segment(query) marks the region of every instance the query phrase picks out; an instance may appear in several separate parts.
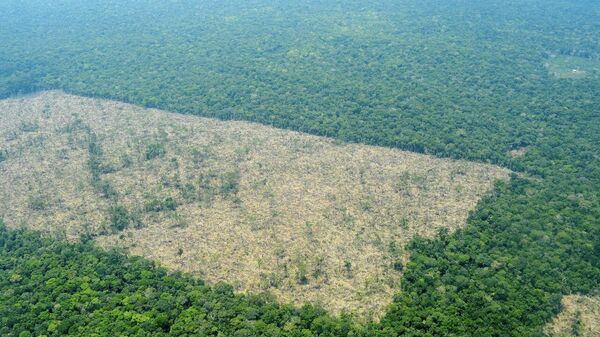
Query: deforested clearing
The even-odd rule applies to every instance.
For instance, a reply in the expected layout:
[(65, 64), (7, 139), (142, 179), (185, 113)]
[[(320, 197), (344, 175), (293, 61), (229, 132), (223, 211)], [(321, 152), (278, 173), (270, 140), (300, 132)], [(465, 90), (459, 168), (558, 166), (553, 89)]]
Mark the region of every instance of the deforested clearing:
[(551, 337), (568, 337), (572, 336), (595, 337), (600, 336), (600, 294), (587, 296), (577, 295), (564, 296), (561, 302), (562, 306), (562, 311), (551, 323), (546, 326), (545, 333)]
[(83, 238), (93, 239), (103, 247), (125, 247), (130, 253), (157, 260), (167, 268), (191, 273), (211, 283), (222, 281), (232, 284), (238, 291), (269, 292), (283, 301), (295, 303), (316, 302), (335, 312), (348, 311), (362, 317), (377, 317), (390, 301), (399, 284), (407, 256), (406, 245), (414, 236), (433, 237), (441, 229), (455, 230), (464, 225), (469, 212), (492, 188), (495, 180), (508, 178), (509, 171), (496, 166), (465, 161), (444, 159), (387, 148), (343, 143), (333, 140), (246, 122), (222, 121), (143, 108), (123, 103), (75, 96), (58, 91), (51, 91), (29, 96), (0, 101), (0, 215), (10, 227), (24, 226), (57, 234), (72, 240)]

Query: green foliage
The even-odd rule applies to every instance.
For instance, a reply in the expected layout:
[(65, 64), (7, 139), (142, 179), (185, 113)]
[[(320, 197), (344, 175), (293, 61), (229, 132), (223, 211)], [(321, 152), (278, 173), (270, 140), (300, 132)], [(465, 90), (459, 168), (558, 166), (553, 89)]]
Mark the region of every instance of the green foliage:
[[(587, 292), (600, 282), (600, 207), (600, 119), (600, 80), (594, 70), (567, 76), (570, 67), (596, 68), (600, 57), (597, 33), (598, 1), (491, 1), (288, 1), (168, 2), (155, 0), (106, 3), (98, 0), (53, 2), (8, 0), (0, 2), (0, 18), (5, 33), (0, 38), (0, 97), (58, 87), (74, 93), (110, 98), (174, 111), (228, 119), (243, 119), (350, 141), (396, 147), (434, 155), (498, 163), (524, 174), (508, 184), (500, 184), (491, 197), (480, 204), (464, 230), (432, 240), (415, 240), (410, 261), (405, 267), (401, 288), (383, 322), (369, 326), (368, 336), (539, 336), (544, 323), (558, 310), (558, 301), (564, 293)], [(292, 327), (296, 335), (345, 335), (345, 324), (320, 317), (301, 324), (290, 318), (248, 322), (253, 313), (245, 312), (232, 324), (233, 311), (213, 316), (215, 311), (191, 307), (180, 310), (171, 327), (172, 334), (243, 335), (258, 328), (265, 335), (278, 335), (269, 328)], [(200, 181), (199, 192), (191, 185), (183, 195), (210, 202), (215, 195), (236, 195), (236, 176), (215, 174)], [(107, 310), (102, 318), (113, 323), (106, 329), (140, 329), (126, 334), (142, 334), (143, 329), (164, 329), (164, 317), (146, 312), (141, 317), (129, 312), (124, 324), (120, 304), (113, 318)], [(98, 326), (88, 315), (79, 320), (52, 316), (43, 322), (62, 334), (75, 324), (86, 333), (85, 325)], [(31, 329), (36, 335), (45, 329), (21, 326), (18, 319), (0, 324), (14, 336)], [(146, 160), (165, 153), (157, 143), (143, 154)], [(94, 180), (100, 181), (101, 162), (89, 161)], [(209, 156), (202, 150), (193, 155), (198, 166)], [(522, 156), (511, 156), (511, 150), (527, 149)], [(19, 308), (41, 308), (30, 303), (10, 312), (22, 313)], [(407, 178), (402, 176), (397, 186), (400, 192)], [(11, 282), (8, 292), (21, 291)]]
[(24, 122), (19, 126), (19, 130), (23, 132), (34, 132), (38, 130), (39, 129), (39, 125), (37, 123), (33, 122)]
[(192, 149), (191, 156), (192, 161), (197, 165), (201, 165), (204, 161), (208, 160), (213, 156), (212, 149), (209, 147), (205, 147), (201, 148), (196, 148)]
[(269, 296), (235, 295), (231, 286), (222, 283), (209, 288), (201, 281), (179, 274), (171, 274), (142, 258), (129, 258), (115, 251), (107, 252), (97, 249), (90, 243), (71, 244), (41, 237), (36, 233), (7, 230), (0, 221), (0, 321), (0, 335), (8, 337), (25, 336), (260, 336), (361, 336), (360, 332), (350, 320), (329, 318), (322, 309), (308, 305), (302, 308), (276, 304)]
[(181, 196), (185, 201), (190, 202), (194, 201), (199, 198), (198, 197), (198, 192), (194, 184), (188, 182), (188, 183), (179, 186), (179, 191)]
[[(594, 36), (596, 2), (580, 1), (567, 12), (563, 1), (535, 1), (506, 6), (499, 0), (482, 3), (460, 2), (407, 1), (400, 4), (391, 0), (363, 3), (353, 1), (341, 4), (328, 1), (309, 3), (258, 1), (252, 4), (237, 0), (226, 4), (185, 2), (175, 5), (155, 0), (105, 5), (102, 1), (89, 1), (84, 4), (64, 3), (59, 6), (51, 6), (36, 0), (21, 1), (9, 0), (2, 3), (0, 20), (7, 23), (1, 52), (0, 97), (29, 90), (60, 87), (71, 92), (118, 99), (144, 105), (228, 119), (244, 119), (353, 141), (392, 146), (440, 155), (491, 161), (520, 166), (505, 153), (513, 147), (540, 145), (545, 137), (536, 138), (536, 131), (563, 118), (566, 108), (577, 121), (592, 118), (590, 106), (598, 81), (594, 79), (556, 81), (543, 66), (552, 53), (597, 61), (599, 52)], [(33, 34), (40, 21), (46, 23), (47, 34)], [(149, 29), (161, 35), (161, 43), (155, 43), (155, 34), (141, 34)], [(535, 29), (525, 29), (517, 23), (529, 21)], [(147, 18), (160, 14), (160, 26)], [(21, 17), (19, 13), (36, 13)]]
[(296, 278), (298, 284), (305, 285), (309, 283), (307, 267), (306, 263), (302, 262), (300, 262), (297, 267)]
[(122, 168), (130, 168), (133, 163), (132, 159), (126, 154), (122, 154), (120, 158)]
[(220, 197), (231, 201), (237, 204), (242, 203), (238, 196), (240, 173), (238, 169), (233, 171), (223, 172), (208, 172), (201, 175), (198, 182), (198, 190), (191, 182), (180, 187), (180, 191), (183, 198), (189, 201), (194, 200), (199, 200), (206, 204), (210, 205), (213, 201), (215, 197)]
[(97, 140), (97, 136), (91, 131), (90, 130), (89, 134), (88, 153), (90, 157), (95, 159), (102, 156), (103, 152), (102, 149)]
[(46, 209), (50, 206), (49, 202), (45, 196), (39, 195), (38, 196), (32, 197), (28, 199), (28, 206), (31, 210), (38, 211), (42, 211)]
[(151, 160), (157, 157), (162, 156), (167, 152), (163, 143), (152, 143), (147, 145), (145, 151), (144, 156), (145, 160)]
[(346, 260), (344, 262), (344, 269), (347, 274), (350, 275), (352, 271), (352, 263), (350, 261)]
[[(600, 242), (600, 231), (597, 225), (600, 218), (600, 204), (594, 190), (571, 184), (566, 178), (555, 182), (525, 180), (514, 176), (509, 184), (500, 184), (493, 196), (484, 200), (476, 212), (471, 215), (468, 227), (452, 235), (441, 232), (439, 238), (431, 240), (416, 240), (411, 247), (412, 257), (405, 271), (401, 291), (382, 322), (381, 328), (390, 327), (399, 334), (410, 336), (426, 332), (432, 335), (471, 335), (475, 336), (502, 335), (538, 336), (542, 334), (541, 328), (560, 309), (560, 300), (563, 294), (591, 292), (600, 282), (600, 276), (594, 244)], [(568, 198), (574, 188), (581, 193), (580, 198)], [(582, 200), (590, 200), (586, 207), (581, 207)], [(423, 322), (422, 317), (432, 317)]]
[(240, 174), (238, 170), (230, 172), (225, 172), (219, 176), (220, 180), (219, 188), (219, 194), (225, 198), (226, 197), (231, 196), (235, 197), (238, 193), (239, 189), (239, 184)]
[[(99, 179), (94, 179), (92, 182), (94, 189), (103, 197), (107, 199), (113, 199), (117, 197), (117, 193), (116, 191), (108, 181)], [(97, 176), (92, 176), (95, 177)]]
[(318, 256), (315, 260), (311, 275), (314, 279), (318, 279), (327, 276), (325, 270), (325, 258), (322, 256)]
[(119, 232), (123, 230), (128, 228), (131, 221), (130, 215), (126, 208), (122, 206), (111, 206), (108, 211), (109, 216), (110, 220), (110, 225), (113, 232)]
[(88, 144), (88, 166), (91, 176), (91, 183), (96, 192), (97, 192), (103, 197), (107, 199), (113, 200), (117, 198), (117, 192), (107, 180), (102, 179), (101, 175), (113, 172), (115, 170), (111, 167), (107, 166), (102, 163), (102, 158), (103, 152), (101, 147), (97, 140), (96, 135), (89, 127), (85, 126), (81, 129), (86, 132)]
[(571, 330), (572, 335), (576, 337), (582, 335), (582, 329), (581, 312), (576, 310), (575, 317), (572, 323)]
[(162, 204), (162, 208), (166, 210), (175, 211), (177, 207), (177, 203), (176, 202), (172, 197), (166, 197)]
[(177, 207), (177, 203), (172, 197), (168, 197), (163, 200), (153, 199), (145, 203), (144, 208), (145, 212), (152, 212), (171, 211), (175, 211)]

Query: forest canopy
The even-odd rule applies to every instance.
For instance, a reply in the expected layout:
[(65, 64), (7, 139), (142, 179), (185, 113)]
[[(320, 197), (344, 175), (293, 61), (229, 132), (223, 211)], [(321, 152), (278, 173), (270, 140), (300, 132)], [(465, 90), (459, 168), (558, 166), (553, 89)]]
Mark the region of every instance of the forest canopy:
[[(411, 258), (394, 302), (382, 321), (368, 326), (370, 336), (465, 336), (541, 336), (543, 325), (560, 310), (560, 298), (567, 294), (590, 292), (600, 284), (600, 93), (599, 62), (600, 3), (591, 0), (379, 1), (181, 1), (133, 0), (123, 2), (7, 0), (0, 2), (0, 98), (47, 89), (62, 89), (70, 93), (121, 100), (145, 106), (224, 119), (242, 119), (349, 141), (388, 146), (441, 156), (497, 163), (519, 172), (509, 183), (498, 184), (493, 194), (479, 204), (464, 230), (430, 240), (414, 240)], [(86, 283), (80, 282), (56, 293), (56, 298), (45, 302), (3, 304), (6, 334), (41, 333), (48, 326), (23, 325), (35, 311), (50, 313), (58, 300)], [(13, 265), (2, 269), (3, 284), (10, 284)], [(15, 301), (13, 286), (7, 286), (2, 294)], [(166, 308), (156, 307), (155, 313), (173, 320)], [(345, 334), (344, 318), (331, 335)], [(172, 276), (169, 282), (197, 282)], [(29, 301), (31, 286), (19, 298)], [(2, 254), (16, 255), (12, 244)], [(16, 274), (13, 281), (30, 282)], [(78, 326), (75, 320), (64, 327)]]

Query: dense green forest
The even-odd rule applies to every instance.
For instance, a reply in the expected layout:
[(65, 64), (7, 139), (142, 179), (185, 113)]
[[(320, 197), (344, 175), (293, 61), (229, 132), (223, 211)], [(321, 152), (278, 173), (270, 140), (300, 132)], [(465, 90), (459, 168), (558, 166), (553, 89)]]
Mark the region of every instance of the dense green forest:
[[(396, 298), (382, 321), (365, 326), (368, 335), (395, 336), (541, 336), (542, 326), (558, 312), (562, 294), (587, 293), (600, 285), (600, 16), (600, 4), (593, 1), (550, 0), (420, 1), (243, 1), (217, 2), (133, 0), (123, 2), (62, 0), (53, 2), (7, 0), (0, 3), (0, 98), (54, 87), (82, 95), (112, 98), (147, 106), (225, 119), (243, 119), (351, 141), (395, 147), (442, 156), (498, 163), (519, 172), (509, 183), (502, 183), (476, 208), (466, 229), (431, 240), (415, 240), (412, 255)], [(258, 312), (251, 324), (283, 324), (295, 309), (282, 307), (209, 289), (181, 275), (168, 276), (144, 263), (98, 252), (87, 245), (69, 246), (36, 238), (30, 234), (3, 232), (3, 254), (25, 260), (17, 247), (21, 244), (30, 256), (47, 252), (47, 259), (61, 261), (61, 252), (43, 247), (60, 247), (73, 252), (73, 265), (98, 254), (124, 261), (109, 268), (124, 278), (133, 267), (132, 285), (152, 279), (174, 289), (166, 299), (177, 298), (177, 288), (199, 287), (198, 301), (214, 301), (225, 307), (247, 307)], [(43, 300), (23, 294), (21, 303), (0, 302), (3, 319), (11, 320), (3, 334), (40, 333), (49, 327), (28, 325), (35, 310), (52, 314), (52, 305), (78, 292), (57, 287), (54, 299)], [(298, 325), (309, 329), (318, 315), (336, 327), (332, 335), (343, 335), (351, 324), (307, 309), (311, 314)], [(187, 308), (156, 307), (151, 315), (166, 315), (172, 332)], [(15, 267), (10, 262), (0, 270), (4, 298), (15, 299), (16, 287), (8, 286)], [(231, 322), (212, 323), (209, 313), (188, 318), (233, 336)], [(260, 319), (264, 307), (283, 313), (274, 320)], [(64, 324), (63, 328), (77, 335), (83, 320)], [(33, 284), (21, 294), (38, 293)], [(57, 263), (57, 273), (69, 272)], [(236, 315), (250, 309), (232, 309)]]
[(94, 247), (89, 241), (76, 244), (70, 244), (22, 231), (9, 231), (0, 222), (0, 335), (21, 337), (50, 335), (63, 336), (301, 336), (343, 336), (355, 329), (350, 319), (331, 319), (322, 309), (308, 305), (300, 309), (278, 305), (266, 296), (237, 296), (230, 285), (222, 284), (209, 287), (202, 282), (180, 274), (171, 274), (149, 262), (140, 258), (128, 258), (116, 251), (106, 252)]

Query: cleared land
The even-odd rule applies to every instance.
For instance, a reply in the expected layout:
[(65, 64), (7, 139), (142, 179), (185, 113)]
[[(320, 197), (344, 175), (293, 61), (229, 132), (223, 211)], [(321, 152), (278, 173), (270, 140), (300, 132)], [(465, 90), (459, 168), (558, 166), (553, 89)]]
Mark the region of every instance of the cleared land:
[(0, 213), (10, 227), (22, 226), (63, 234), (70, 239), (89, 236), (105, 247), (124, 247), (134, 254), (161, 261), (167, 268), (193, 273), (210, 282), (227, 281), (241, 291), (269, 291), (281, 300), (297, 303), (314, 301), (335, 312), (346, 310), (364, 317), (377, 316), (390, 301), (399, 281), (407, 256), (404, 246), (416, 235), (431, 237), (441, 228), (456, 229), (464, 225), (469, 211), (492, 188), (494, 180), (507, 178), (510, 171), (491, 165), (444, 159), (392, 149), (354, 144), (344, 144), (332, 140), (245, 122), (226, 122), (153, 110), (117, 102), (72, 96), (57, 90), (32, 96), (0, 101), (0, 203), (4, 206)]
[(592, 337), (596, 337), (600, 336), (600, 295), (591, 296), (571, 295), (563, 298), (561, 302), (563, 307), (561, 312), (546, 328), (545, 332), (548, 336), (555, 337), (568, 337), (573, 336)]
[(561, 56), (556, 56), (552, 55), (545, 64), (545, 66), (551, 76), (558, 79), (572, 79), (597, 78), (600, 74), (600, 61), (581, 57), (559, 55)]

